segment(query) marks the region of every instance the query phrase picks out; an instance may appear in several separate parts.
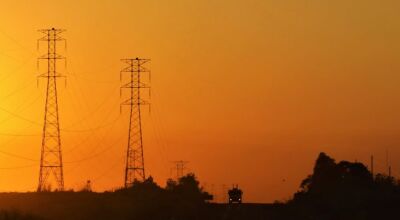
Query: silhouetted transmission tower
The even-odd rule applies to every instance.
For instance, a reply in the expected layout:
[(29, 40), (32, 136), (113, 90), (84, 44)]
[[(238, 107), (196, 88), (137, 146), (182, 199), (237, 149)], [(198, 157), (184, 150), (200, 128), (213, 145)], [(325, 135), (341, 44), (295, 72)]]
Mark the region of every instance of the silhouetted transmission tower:
[(174, 165), (175, 163), (176, 175), (176, 179), (178, 182), (180, 178), (184, 176), (184, 173), (186, 169), (186, 165), (190, 162), (189, 161), (185, 161), (181, 160), (179, 161), (173, 161)]
[(130, 93), (130, 97), (125, 101), (120, 104), (130, 106), (129, 132), (128, 139), (127, 153), (125, 173), (125, 187), (130, 187), (135, 180), (141, 181), (145, 181), (145, 173), (143, 149), (143, 143), (141, 121), (141, 105), (147, 105), (150, 103), (141, 98), (141, 90), (151, 88), (145, 83), (143, 83), (142, 77), (142, 73), (149, 73), (151, 72), (143, 65), (151, 60), (145, 59), (136, 58), (134, 59), (121, 59), (128, 66), (121, 70), (121, 79), (122, 77), (122, 73), (130, 73), (130, 81), (122, 86), (121, 89), (129, 89)]
[(57, 77), (63, 77), (56, 69), (58, 60), (66, 58), (57, 53), (57, 42), (64, 41), (65, 46), (65, 39), (60, 36), (65, 30), (57, 29), (51, 28), (53, 29), (47, 29), (39, 30), (39, 32), (43, 33), (43, 37), (38, 40), (38, 49), (41, 42), (47, 42), (47, 53), (37, 58), (40, 60), (46, 60), (47, 66), (47, 72), (40, 75), (38, 77), (46, 78), (47, 84), (45, 109), (43, 133), (42, 138), (40, 169), (38, 191), (48, 190), (54, 180), (57, 186), (57, 190), (61, 191), (64, 190), (63, 168), (61, 147), (60, 132), (58, 109), (57, 88)]

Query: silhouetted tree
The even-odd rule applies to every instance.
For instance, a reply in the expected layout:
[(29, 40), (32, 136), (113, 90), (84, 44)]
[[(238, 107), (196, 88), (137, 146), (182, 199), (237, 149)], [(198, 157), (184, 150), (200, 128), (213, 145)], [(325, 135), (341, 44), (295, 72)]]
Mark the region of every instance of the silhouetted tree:
[(337, 171), (335, 161), (324, 153), (320, 153), (315, 163), (313, 175), (311, 175), (309, 180), (305, 181), (303, 181), (304, 186), (303, 184), (302, 188), (306, 188), (309, 192), (314, 193), (319, 193), (323, 192), (330, 191), (337, 181), (339, 176), (339, 174)]
[(209, 193), (206, 192), (200, 187), (199, 182), (193, 173), (191, 173), (179, 178), (178, 182), (172, 180), (168, 180), (167, 183), (166, 189), (183, 197), (184, 198), (189, 200), (193, 202), (203, 203), (204, 202), (212, 197)]
[(166, 185), (165, 189), (168, 191), (173, 191), (176, 187), (178, 183), (174, 180), (172, 179), (168, 179), (166, 183)]
[[(365, 165), (361, 163), (344, 161), (337, 163), (330, 157), (324, 153), (320, 153), (316, 161), (312, 175), (307, 176), (301, 183), (300, 187), (300, 191), (295, 194), (293, 200), (289, 203), (297, 212), (297, 218), (303, 218), (306, 216), (311, 219), (372, 219), (367, 216), (377, 216), (379, 212), (374, 210), (386, 209), (392, 204), (400, 204), (400, 189), (395, 178), (379, 174), (374, 178)], [(391, 216), (390, 212), (385, 212), (385, 216)]]

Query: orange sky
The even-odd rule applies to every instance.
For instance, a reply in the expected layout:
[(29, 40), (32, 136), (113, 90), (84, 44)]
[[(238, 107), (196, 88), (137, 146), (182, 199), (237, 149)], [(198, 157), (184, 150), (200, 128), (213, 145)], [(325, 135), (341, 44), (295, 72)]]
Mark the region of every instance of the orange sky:
[[(62, 80), (59, 87), (60, 117), (65, 166), (65, 183), (67, 188), (80, 188), (90, 178), (96, 191), (122, 186), (128, 121), (126, 108), (120, 115), (119, 71), (123, 66), (119, 59), (138, 56), (153, 59), (148, 67), (152, 70), (152, 106), (150, 114), (144, 107), (144, 139), (146, 170), (162, 185), (171, 174), (172, 160), (190, 160), (188, 167), (197, 174), (208, 190), (221, 194), (223, 184), (237, 183), (244, 189), (246, 201), (267, 202), (286, 199), (297, 189), (302, 179), (311, 172), (313, 162), (320, 151), (324, 151), (338, 159), (368, 161), (371, 154), (376, 156), (376, 170), (383, 171), (386, 165), (385, 150), (389, 151), (393, 172), (400, 175), (399, 123), (400, 67), (400, 2), (396, 0), (341, 0), (331, 1), (309, 0), (203, 0), (199, 1), (173, 0), (124, 1), (86, 0), (77, 4), (66, 0), (42, 1), (2, 1), (0, 17), (0, 152), (0, 191), (24, 191), (37, 189), (41, 136), (44, 106), (45, 84), (41, 80), (37, 88), (36, 75), (47, 70), (41, 67), (37, 71), (36, 58), (40, 53), (36, 49), (37, 29), (53, 27), (68, 29), (64, 35), (67, 39), (67, 87)], [(17, 154), (20, 158), (3, 153)]]

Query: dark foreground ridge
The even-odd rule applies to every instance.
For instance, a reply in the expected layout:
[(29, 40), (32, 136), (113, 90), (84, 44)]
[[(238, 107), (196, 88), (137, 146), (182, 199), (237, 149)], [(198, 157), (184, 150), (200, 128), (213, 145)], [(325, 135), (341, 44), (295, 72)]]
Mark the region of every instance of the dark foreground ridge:
[[(78, 192), (64, 192), (0, 193), (0, 206), (3, 210), (19, 210), (19, 212), (14, 211), (14, 216), (11, 218), (2, 218), (0, 215), (0, 220), (5, 219), (51, 219), (64, 220), (64, 219), (85, 220), (92, 219), (97, 220), (108, 219), (112, 220), (125, 219), (167, 220), (194, 219), (261, 219), (271, 213), (275, 206), (263, 204), (235, 204), (231, 205), (223, 204), (214, 204), (206, 202), (213, 197), (206, 192), (204, 192), (193, 174), (181, 177), (178, 182), (169, 179), (165, 188), (162, 188), (152, 181), (151, 177), (144, 182), (135, 182), (132, 187), (111, 192), (98, 193), (86, 191)], [(30, 213), (30, 216), (24, 215), (18, 213)]]
[[(191, 204), (183, 204), (175, 205), (166, 201), (161, 204), (155, 200), (153, 205), (148, 205), (146, 201), (134, 201), (126, 196), (118, 195), (92, 193), (64, 192), (62, 193), (27, 193), (14, 193), (0, 194), (0, 204), (4, 209), (13, 211), (16, 218), (2, 218), (0, 212), (0, 219), (17, 219), (25, 220), (29, 219), (36, 220), (42, 219), (69, 220), (107, 220), (133, 220), (137, 219), (156, 220), (181, 220), (202, 219), (207, 220), (238, 219), (242, 220), (249, 219), (275, 219), (279, 210), (280, 205), (260, 204), (243, 204), (239, 205), (217, 204), (205, 204), (200, 207), (191, 207)], [(31, 215), (25, 215), (20, 213), (28, 213)]]
[(97, 193), (87, 191), (77, 192), (8, 193), (0, 193), (0, 220), (10, 219), (33, 219), (82, 220), (123, 219), (168, 220), (219, 220), (280, 219), (305, 219), (326, 220), (347, 219), (351, 220), (366, 219), (399, 219), (398, 208), (400, 204), (400, 183), (392, 177), (382, 174), (372, 175), (363, 164), (344, 161), (337, 163), (325, 153), (321, 153), (316, 161), (313, 173), (301, 182), (299, 191), (294, 194), (293, 199), (285, 203), (267, 204), (213, 204), (207, 202), (211, 196), (199, 187), (199, 183), (193, 173), (183, 177), (177, 182), (169, 180), (165, 188), (161, 187), (154, 183), (151, 177), (144, 182), (135, 182), (132, 187), (111, 192)]

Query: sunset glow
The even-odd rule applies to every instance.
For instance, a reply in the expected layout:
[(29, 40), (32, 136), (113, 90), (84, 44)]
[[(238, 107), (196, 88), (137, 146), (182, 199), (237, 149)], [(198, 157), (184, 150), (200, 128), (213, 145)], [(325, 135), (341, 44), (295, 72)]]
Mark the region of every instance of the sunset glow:
[(400, 1), (344, 0), (331, 1), (309, 0), (253, 0), (187, 1), (183, 0), (113, 1), (100, 0), (68, 1), (18, 1), (2, 1), (0, 17), (0, 191), (33, 191), (37, 189), (45, 97), (45, 81), (36, 77), (47, 69), (44, 65), (37, 65), (37, 57), (43, 53), (42, 49), (37, 50), (38, 29), (55, 27), (66, 29), (67, 49), (60, 48), (60, 53), (67, 57), (66, 68), (59, 69), (68, 77), (58, 81), (59, 109), (66, 189), (80, 189), (90, 179), (95, 191), (109, 190), (123, 186), (128, 127), (128, 110), (119, 106), (127, 94), (120, 95), (120, 71), (124, 66), (119, 59), (135, 57), (150, 58), (151, 84), (150, 107), (143, 107), (143, 137), (146, 170), (161, 186), (174, 174), (172, 161), (186, 160), (189, 171), (196, 173), (204, 187), (221, 198), (224, 185), (239, 184), (245, 191), (244, 197), (250, 202), (270, 202), (288, 199), (298, 188), (305, 176), (311, 173), (317, 155), (323, 150), (339, 160), (359, 161), (369, 164), (370, 156), (375, 155), (377, 171), (385, 173), (389, 162), (394, 176), (400, 177), (399, 125), (400, 121), (400, 61)]

